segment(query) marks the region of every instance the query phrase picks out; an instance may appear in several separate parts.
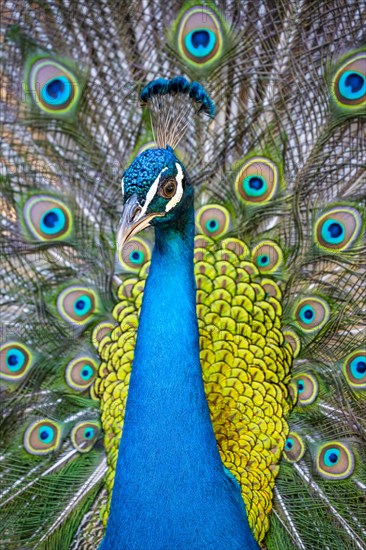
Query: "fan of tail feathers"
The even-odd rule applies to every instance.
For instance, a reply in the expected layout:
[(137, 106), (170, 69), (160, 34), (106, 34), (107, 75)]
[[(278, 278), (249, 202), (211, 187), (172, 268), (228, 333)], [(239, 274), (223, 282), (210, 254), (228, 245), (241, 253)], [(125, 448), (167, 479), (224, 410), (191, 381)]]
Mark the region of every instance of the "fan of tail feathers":
[[(365, 2), (225, 2), (224, 6), (194, 2), (44, 1), (4, 1), (2, 23), (2, 170), (1, 177), (2, 333), (0, 353), (2, 450), (1, 539), (7, 548), (96, 548), (104, 533), (131, 367), (136, 324), (152, 246), (152, 235), (136, 238), (122, 252), (115, 249), (116, 230), (122, 205), (121, 176), (133, 157), (163, 138), (152, 134), (150, 122), (137, 103), (138, 92), (150, 79), (182, 75), (203, 84), (216, 103), (216, 119), (209, 124), (193, 116), (192, 127), (177, 149), (196, 187), (198, 237), (196, 241), (197, 281), (201, 278), (200, 297), (209, 296), (208, 279), (220, 286), (222, 272), (231, 277), (229, 263), (239, 261), (248, 278), (246, 294), (257, 309), (250, 326), (256, 334), (254, 357), (271, 357), (256, 363), (258, 372), (251, 385), (256, 398), (251, 427), (261, 432), (261, 368), (280, 359), (261, 349), (260, 325), (268, 328), (266, 315), (280, 316), (292, 379), (287, 368), (283, 382), (288, 385), (289, 399), (274, 400), (273, 419), (259, 448), (250, 446), (243, 471), (254, 473), (248, 486), (241, 479), (224, 425), (211, 410), (223, 462), (241, 483), (250, 525), (264, 549), (365, 548), (366, 532), (365, 406), (366, 380), (364, 227), (366, 195), (365, 171), (366, 63)], [(284, 454), (261, 467), (261, 457), (269, 455), (265, 437), (275, 429), (284, 445)], [(197, 306), (203, 349), (206, 302)], [(255, 471), (270, 467), (269, 493)], [(115, 361), (108, 361), (109, 346), (118, 351)], [(206, 382), (208, 402), (215, 390)], [(201, 356), (204, 372), (209, 351)], [(279, 420), (293, 408), (285, 423)], [(225, 258), (216, 254), (223, 247)]]

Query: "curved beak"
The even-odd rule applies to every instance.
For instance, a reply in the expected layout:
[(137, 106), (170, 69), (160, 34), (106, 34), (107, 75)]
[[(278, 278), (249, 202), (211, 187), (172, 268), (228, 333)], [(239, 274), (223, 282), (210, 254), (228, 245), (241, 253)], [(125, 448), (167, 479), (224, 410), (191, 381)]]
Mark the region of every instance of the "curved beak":
[(145, 213), (138, 200), (137, 194), (134, 194), (129, 198), (124, 206), (117, 232), (117, 246), (122, 248), (127, 241), (134, 235), (149, 226), (152, 219), (158, 216), (162, 216), (165, 214), (157, 213), (144, 214)]

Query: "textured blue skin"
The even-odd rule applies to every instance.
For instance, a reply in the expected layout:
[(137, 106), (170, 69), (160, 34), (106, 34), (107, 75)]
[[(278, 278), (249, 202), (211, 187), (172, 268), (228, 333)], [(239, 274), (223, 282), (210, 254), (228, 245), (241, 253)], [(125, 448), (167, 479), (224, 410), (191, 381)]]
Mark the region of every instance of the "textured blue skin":
[(149, 189), (159, 174), (166, 167), (170, 168), (164, 172), (164, 177), (168, 177), (177, 173), (175, 165), (178, 161), (175, 156), (172, 149), (170, 147), (166, 149), (147, 149), (138, 156), (125, 172), (124, 177), (124, 203), (133, 195), (137, 194), (139, 200), (142, 206)]
[(156, 225), (156, 241), (149, 275), (146, 284), (139, 325), (122, 438), (120, 446), (107, 532), (99, 550), (142, 549), (150, 550), (201, 549), (259, 550), (249, 527), (238, 484), (224, 470), (215, 440), (204, 391), (199, 358), (199, 338), (196, 311), (195, 282), (193, 268), (194, 216), (192, 187), (187, 183), (179, 215), (167, 222), (160, 218), (160, 223)]

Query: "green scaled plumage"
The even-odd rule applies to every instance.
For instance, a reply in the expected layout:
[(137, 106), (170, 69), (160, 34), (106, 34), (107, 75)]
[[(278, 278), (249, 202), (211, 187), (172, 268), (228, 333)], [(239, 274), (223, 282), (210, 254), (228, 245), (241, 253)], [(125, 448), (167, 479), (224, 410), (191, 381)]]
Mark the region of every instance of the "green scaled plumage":
[[(136, 101), (141, 87), (156, 77), (171, 78), (181, 74), (204, 85), (216, 103), (217, 117), (210, 123), (194, 117), (175, 154), (185, 165), (195, 188), (197, 233), (196, 270), (219, 286), (219, 269), (227, 269), (234, 250), (262, 302), (279, 303), (283, 334), (293, 351), (292, 380), (286, 397), (289, 431), (274, 488), (274, 503), (268, 502), (269, 529), (266, 535), (258, 495), (245, 493), (254, 511), (248, 519), (265, 549), (366, 548), (366, 466), (365, 295), (366, 124), (365, 75), (365, 2), (252, 2), (198, 3), (155, 0), (145, 5), (137, 1), (70, 2), (6, 0), (2, 20), (1, 95), (2, 139), (0, 189), (2, 279), (0, 360), (2, 493), (0, 499), (0, 538), (7, 548), (97, 548), (103, 535), (122, 426), (142, 294), (152, 252), (152, 234), (134, 237), (126, 249), (116, 249), (116, 234), (122, 205), (121, 176), (135, 156), (155, 144), (149, 118)], [(200, 288), (202, 302), (197, 311), (201, 323), (208, 291)], [(220, 246), (227, 251), (221, 264), (217, 259)], [(248, 472), (257, 458), (250, 456)], [(273, 464), (273, 481), (279, 466)], [(111, 366), (110, 348), (116, 355)]]

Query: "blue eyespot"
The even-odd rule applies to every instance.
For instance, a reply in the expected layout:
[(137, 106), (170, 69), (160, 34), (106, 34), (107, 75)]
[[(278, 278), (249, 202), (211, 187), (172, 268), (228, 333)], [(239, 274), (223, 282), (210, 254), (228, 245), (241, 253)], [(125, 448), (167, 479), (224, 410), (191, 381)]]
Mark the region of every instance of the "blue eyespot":
[(287, 438), (285, 443), (284, 452), (283, 456), (285, 460), (291, 463), (298, 462), (303, 456), (305, 452), (305, 445), (303, 440), (301, 436), (295, 432), (290, 432)]
[(38, 433), (39, 440), (43, 443), (47, 444), (51, 443), (55, 435), (55, 432), (53, 428), (49, 426), (46, 426), (42, 425), (39, 430)]
[(338, 463), (340, 455), (340, 450), (336, 448), (330, 448), (325, 451), (324, 456), (324, 462), (327, 467), (331, 467), (336, 465)]
[(88, 381), (94, 375), (94, 371), (91, 366), (86, 364), (86, 365), (83, 366), (80, 372), (80, 375), (83, 380)]
[(217, 220), (213, 219), (209, 219), (205, 224), (206, 229), (210, 232), (214, 232), (218, 230), (219, 228), (219, 223)]
[(292, 450), (294, 446), (294, 442), (293, 438), (288, 437), (286, 440), (285, 446), (285, 450), (287, 451), (291, 451)]
[(350, 100), (357, 100), (361, 98), (366, 92), (366, 79), (364, 75), (356, 71), (345, 71), (341, 76), (339, 80), (339, 92), (345, 99)]
[(307, 305), (302, 307), (299, 313), (300, 318), (302, 322), (306, 324), (309, 324), (314, 320), (315, 314), (314, 308), (309, 305)]
[(295, 318), (301, 329), (307, 332), (318, 330), (328, 321), (330, 314), (330, 309), (326, 301), (321, 298), (315, 296), (302, 299), (298, 304), (295, 313)]
[(362, 379), (364, 376), (366, 372), (366, 356), (362, 356), (360, 355), (356, 357), (356, 358), (352, 360), (350, 364), (350, 368), (352, 376), (356, 379)]
[(81, 453), (86, 453), (90, 451), (93, 447), (96, 441), (100, 428), (99, 423), (89, 421), (85, 422), (83, 421), (76, 424), (73, 428), (71, 432), (71, 440), (74, 447)]
[(63, 211), (59, 208), (55, 208), (45, 212), (41, 219), (40, 224), (40, 229), (46, 234), (50, 234), (50, 235), (58, 233), (64, 229), (66, 221), (66, 217)]
[(262, 267), (264, 267), (268, 265), (270, 261), (270, 259), (268, 255), (264, 254), (263, 255), (259, 255), (257, 258), (257, 264)]
[(84, 430), (84, 437), (89, 440), (93, 438), (95, 434), (95, 429), (89, 426)]
[(259, 177), (253, 176), (249, 178), (248, 183), (250, 189), (258, 191), (262, 189), (264, 185), (263, 179)]
[(143, 262), (144, 258), (144, 255), (142, 251), (137, 250), (133, 250), (129, 255), (129, 259), (131, 263), (135, 264), (139, 264)]
[(59, 293), (57, 300), (57, 310), (61, 317), (70, 323), (75, 323), (79, 326), (86, 324), (91, 320), (93, 314), (97, 312), (99, 303), (97, 294), (93, 290), (83, 286), (69, 286)]
[(344, 240), (345, 234), (345, 227), (340, 221), (335, 219), (329, 218), (323, 224), (321, 230), (321, 236), (324, 241), (331, 244), (340, 244)]
[(304, 389), (305, 389), (305, 385), (303, 379), (302, 381), (301, 379), (297, 381), (297, 385), (298, 391), (299, 394), (303, 393)]
[(89, 312), (91, 310), (92, 306), (92, 302), (89, 296), (85, 295), (82, 295), (75, 301), (74, 306), (74, 310), (75, 314), (79, 316), (83, 316)]
[(6, 358), (6, 365), (8, 369), (12, 372), (16, 372), (20, 370), (23, 366), (25, 362), (26, 358), (24, 354), (19, 350), (14, 348), (10, 348), (7, 353)]
[(48, 81), (43, 87), (41, 91), (41, 96), (44, 101), (49, 104), (53, 106), (57, 106), (61, 105), (65, 103), (70, 99), (72, 91), (72, 86), (68, 79), (64, 76), (60, 75)]
[(207, 28), (198, 28), (193, 30), (187, 34), (184, 40), (185, 46), (188, 52), (195, 57), (202, 58), (209, 55), (214, 49), (216, 44), (216, 37), (215, 33), (211, 30)]
[(268, 190), (267, 184), (265, 180), (262, 176), (254, 175), (250, 175), (245, 177), (242, 184), (244, 192), (247, 196), (252, 197), (260, 197), (265, 194)]
[(24, 447), (28, 453), (36, 455), (42, 455), (47, 454), (57, 449), (60, 443), (61, 429), (61, 425), (53, 421), (47, 419), (43, 419), (34, 422), (29, 425), (24, 435)]

